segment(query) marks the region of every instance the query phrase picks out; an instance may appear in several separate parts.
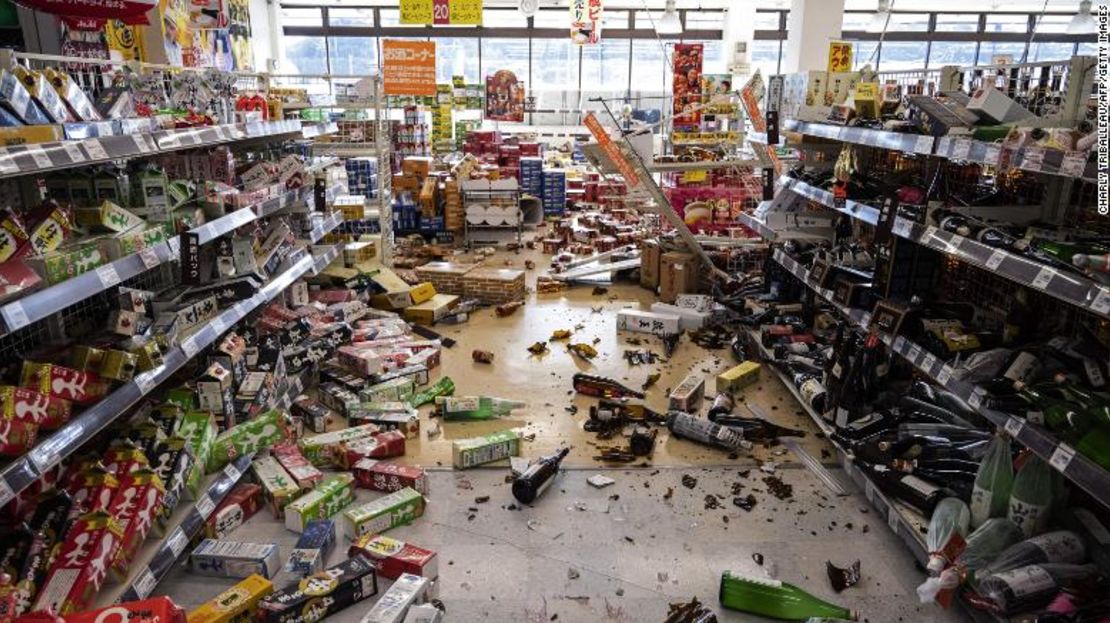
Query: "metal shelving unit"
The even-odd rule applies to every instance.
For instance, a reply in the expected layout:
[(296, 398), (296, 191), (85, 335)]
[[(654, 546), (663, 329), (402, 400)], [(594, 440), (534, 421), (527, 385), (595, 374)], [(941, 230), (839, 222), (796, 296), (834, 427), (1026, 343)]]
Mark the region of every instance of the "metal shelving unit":
[(934, 143), (936, 139), (932, 136), (892, 132), (859, 127), (842, 126), (830, 124), (807, 122), (788, 119), (783, 121), (783, 129), (805, 135), (843, 142), (869, 146), (928, 156), (933, 154)]
[(831, 192), (815, 187), (800, 180), (784, 175), (779, 178), (778, 182), (782, 188), (844, 214), (872, 225), (877, 225), (879, 218), (879, 210), (871, 206), (851, 200), (840, 202), (836, 200)]

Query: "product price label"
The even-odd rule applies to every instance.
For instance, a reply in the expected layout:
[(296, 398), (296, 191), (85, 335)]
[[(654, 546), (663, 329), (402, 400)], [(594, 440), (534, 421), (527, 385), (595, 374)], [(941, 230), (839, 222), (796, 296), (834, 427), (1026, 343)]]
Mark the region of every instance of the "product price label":
[(928, 154), (932, 153), (934, 138), (930, 136), (920, 136), (916, 138), (913, 151), (920, 154)]
[(178, 148), (179, 144), (179, 137), (175, 134), (169, 134), (156, 139), (156, 141), (160, 148), (165, 150)]
[(180, 557), (188, 543), (188, 538), (180, 526), (178, 526), (169, 536), (167, 540), (167, 544), (175, 559)]
[(0, 155), (0, 174), (9, 174), (18, 172), (19, 168), (15, 163), (11, 155), (5, 154)]
[(242, 475), (241, 471), (232, 463), (226, 466), (224, 471), (226, 476), (234, 482), (239, 480)]
[(866, 328), (870, 326), (872, 318), (872, 313), (864, 313), (860, 318), (859, 322), (860, 326)]
[(972, 393), (968, 399), (969, 406), (973, 409), (977, 409), (981, 406), (983, 398), (981, 393), (977, 390)]
[(9, 332), (15, 331), (28, 325), (30, 321), (21, 302), (17, 301), (0, 308), (0, 312), (3, 316), (5, 324)]
[(195, 506), (196, 510), (203, 520), (207, 519), (215, 508), (215, 503), (206, 492), (197, 502)]
[(875, 491), (875, 487), (872, 481), (868, 479), (865, 486), (865, 496), (868, 501), (873, 502), (876, 495)]
[(100, 141), (96, 139), (86, 139), (80, 143), (89, 155), (90, 159), (95, 160), (102, 160), (109, 159), (109, 156)]
[(1091, 308), (1095, 311), (1101, 314), (1106, 314), (1110, 313), (1110, 289), (1103, 287), (1098, 287), (1098, 293), (1091, 305)]
[(139, 153), (148, 153), (153, 150), (150, 145), (146, 142), (144, 135), (132, 135), (130, 138), (136, 149)]
[(964, 138), (959, 138), (955, 140), (950, 158), (954, 160), (967, 160), (969, 155), (972, 143), (970, 139)]
[(1019, 168), (1032, 171), (1042, 171), (1045, 154), (1044, 148), (1034, 146), (1025, 148), (1022, 161)]
[(1031, 283), (1033, 287), (1043, 290), (1047, 289), (1048, 286), (1056, 272), (1055, 270), (1049, 267), (1042, 267)]
[(999, 145), (995, 144), (988, 144), (985, 149), (985, 155), (983, 161), (986, 164), (993, 166), (997, 166), (1000, 161), (1001, 149)]
[(1101, 368), (1096, 361), (1090, 358), (1084, 357), (1083, 360), (1084, 367), (1090, 383), (1094, 388), (1101, 388), (1105, 383), (1105, 379), (1102, 373)]
[(897, 336), (894, 340), (892, 348), (895, 352), (900, 353), (904, 353), (905, 339), (901, 336)]
[(37, 166), (41, 169), (54, 167), (53, 163), (42, 147), (37, 145), (32, 145), (27, 148), (26, 152), (31, 156)]
[(1000, 250), (994, 250), (984, 264), (988, 270), (996, 270), (1005, 258), (1006, 254)]
[(930, 374), (934, 367), (937, 362), (937, 358), (931, 353), (926, 353), (924, 358), (920, 365), (921, 369)]
[(142, 395), (146, 395), (150, 393), (156, 385), (155, 375), (151, 372), (140, 374), (135, 376), (134, 380)]
[(152, 593), (157, 584), (157, 580), (148, 566), (143, 571), (132, 586), (139, 599), (144, 599)]
[(1063, 158), (1060, 168), (1060, 174), (1070, 177), (1082, 177), (1085, 172), (1087, 164), (1087, 156), (1086, 152), (1072, 151), (1068, 151)]
[(217, 335), (221, 334), (227, 329), (227, 324), (225, 320), (222, 315), (221, 315), (214, 318), (210, 323), (213, 330)]
[(912, 224), (909, 220), (899, 217), (895, 219), (892, 228), (892, 232), (899, 237), (909, 237), (912, 229)]
[(62, 142), (62, 146), (71, 164), (82, 162), (85, 160), (85, 156), (78, 146), (79, 145), (69, 142)]
[(33, 449), (28, 455), (38, 474), (44, 474), (60, 462), (60, 458), (52, 445), (48, 443), (47, 445), (39, 446)]
[(3, 477), (0, 477), (0, 507), (6, 506), (15, 496), (13, 489), (11, 487)]
[(1012, 417), (1007, 419), (1006, 423), (1004, 425), (1004, 429), (1009, 436), (1014, 439), (1017, 439), (1024, 425), (1023, 421)]
[(200, 348), (199, 340), (198, 339), (199, 333), (191, 336), (182, 341), (180, 345), (182, 350), (187, 358), (191, 358), (196, 355)]
[(899, 514), (895, 506), (892, 504), (888, 506), (887, 517), (887, 523), (891, 531), (897, 534), (899, 529), (900, 519)]
[(937, 376), (937, 380), (940, 385), (944, 386), (948, 383), (951, 378), (952, 371), (951, 367), (946, 364), (942, 366), (942, 368)]
[(1044, 415), (1043, 411), (1027, 411), (1025, 415), (1026, 421), (1032, 424), (1039, 425), (1044, 425)]
[(161, 262), (154, 247), (148, 247), (141, 250), (139, 254), (140, 259), (146, 269), (151, 269), (160, 264)]
[(937, 230), (935, 226), (930, 225), (926, 227), (926, 228), (924, 233), (922, 237), (922, 243), (929, 244), (931, 240), (936, 236)]
[(169, 239), (168, 244), (172, 255), (175, 259), (179, 255), (180, 243), (180, 239), (176, 237)]
[(911, 363), (916, 363), (921, 353), (920, 348), (917, 344), (912, 344), (909, 348), (906, 354), (906, 359)]
[(1075, 455), (1075, 450), (1066, 444), (1062, 443), (1058, 445), (1050, 459), (1049, 463), (1060, 472), (1064, 472), (1071, 462)]
[(96, 268), (96, 273), (103, 288), (107, 289), (116, 285), (121, 281), (120, 277), (113, 264), (108, 264)]

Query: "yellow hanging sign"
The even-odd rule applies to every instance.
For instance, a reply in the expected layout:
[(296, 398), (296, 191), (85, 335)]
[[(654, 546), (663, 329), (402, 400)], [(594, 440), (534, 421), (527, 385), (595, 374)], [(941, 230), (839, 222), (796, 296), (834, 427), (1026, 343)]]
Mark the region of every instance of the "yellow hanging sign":
[(483, 0), (400, 0), (400, 23), (407, 25), (482, 25)]
[(852, 70), (853, 52), (851, 43), (847, 41), (832, 40), (829, 44), (829, 48), (827, 72), (848, 72)]

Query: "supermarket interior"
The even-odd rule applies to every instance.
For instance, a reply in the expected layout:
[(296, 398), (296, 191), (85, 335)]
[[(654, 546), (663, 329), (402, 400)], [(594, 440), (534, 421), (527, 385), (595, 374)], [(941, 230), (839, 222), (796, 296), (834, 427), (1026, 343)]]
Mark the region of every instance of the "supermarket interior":
[(871, 622), (876, 623), (1106, 623), (1110, 618), (1110, 20), (1107, 2), (1062, 0), (0, 0), (0, 623), (595, 623)]

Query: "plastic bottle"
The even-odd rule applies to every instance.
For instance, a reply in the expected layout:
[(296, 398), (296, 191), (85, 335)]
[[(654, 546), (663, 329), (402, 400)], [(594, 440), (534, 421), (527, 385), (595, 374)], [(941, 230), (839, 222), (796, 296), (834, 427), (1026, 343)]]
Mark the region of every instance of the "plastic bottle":
[(1006, 516), (1014, 479), (1014, 475), (1009, 440), (1006, 436), (998, 435), (990, 442), (987, 452), (980, 465), (974, 484), (970, 503), (971, 527), (976, 529), (991, 518)]

